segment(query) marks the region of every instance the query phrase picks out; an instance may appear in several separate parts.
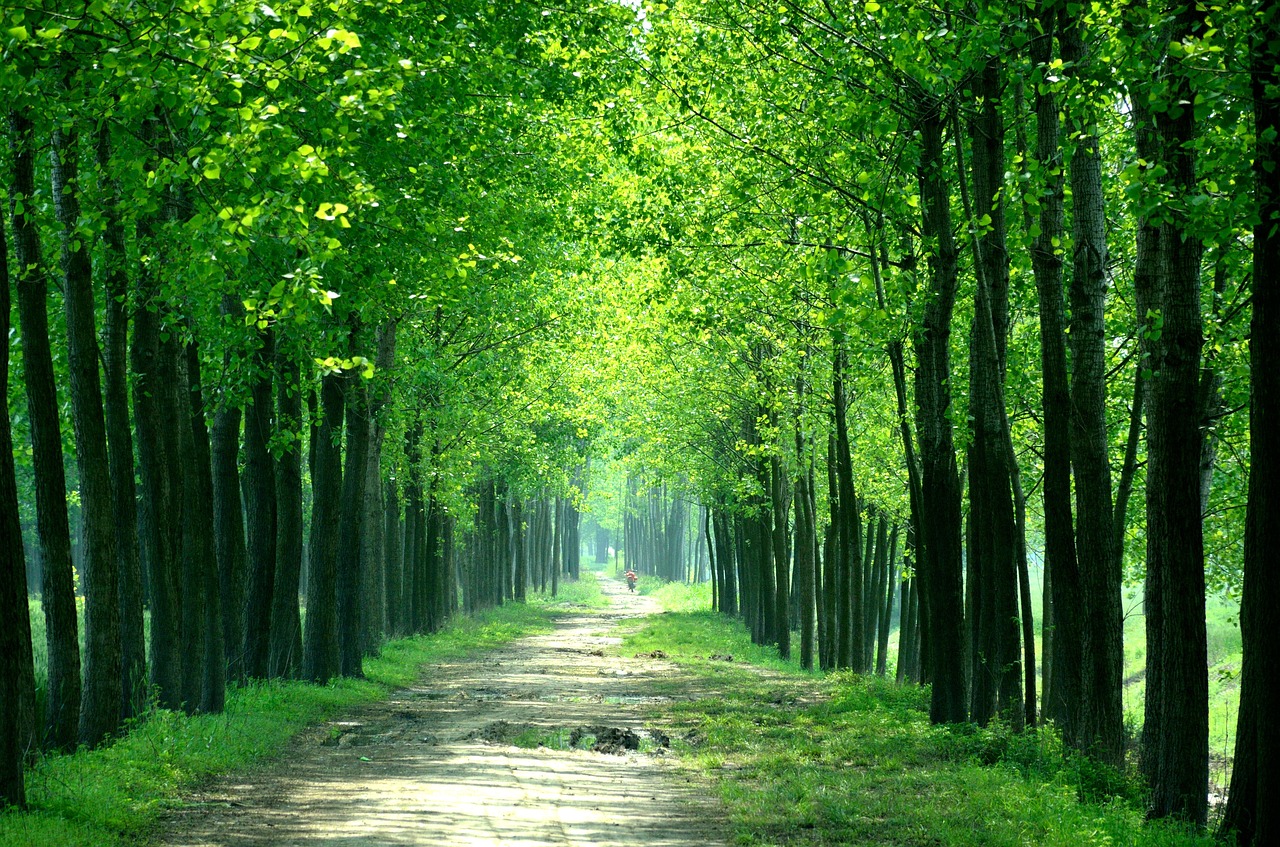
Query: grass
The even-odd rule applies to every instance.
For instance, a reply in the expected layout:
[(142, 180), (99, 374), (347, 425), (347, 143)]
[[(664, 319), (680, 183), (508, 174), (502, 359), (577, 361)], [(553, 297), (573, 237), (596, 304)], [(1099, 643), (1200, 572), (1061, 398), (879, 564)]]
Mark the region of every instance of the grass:
[[(1211, 594), (1206, 601), (1206, 621), (1209, 674), (1209, 734), (1211, 790), (1223, 795), (1229, 782), (1230, 761), (1234, 754), (1236, 725), (1239, 708), (1239, 690), (1242, 649), (1238, 602)], [(1126, 730), (1135, 744), (1142, 727), (1145, 694), (1146, 632), (1140, 589), (1128, 589), (1121, 604), (1125, 612), (1123, 635), (1124, 651), (1124, 702)], [(698, 585), (667, 583), (653, 577), (642, 577), (638, 589), (640, 593), (656, 595), (669, 611), (694, 611), (711, 608), (710, 583)], [(888, 677), (895, 677), (898, 637), (895, 620), (888, 647)], [(1039, 569), (1032, 568), (1031, 587), (1037, 611), (1042, 593)], [(1039, 618), (1035, 622), (1037, 660), (1042, 658)], [(799, 633), (793, 633), (792, 649), (798, 651)]]
[(585, 575), (582, 582), (562, 584), (557, 599), (535, 594), (526, 605), (510, 604), (470, 618), (457, 617), (440, 633), (394, 641), (384, 645), (380, 655), (364, 660), (365, 680), (341, 679), (323, 686), (299, 682), (254, 683), (229, 689), (224, 714), (191, 716), (164, 710), (155, 711), (114, 744), (95, 750), (42, 757), (27, 771), (28, 812), (0, 811), (0, 845), (11, 847), (108, 847), (138, 843), (165, 810), (179, 804), (182, 793), (217, 775), (245, 768), (282, 751), (289, 740), (303, 728), (365, 703), (382, 699), (395, 689), (416, 682), (423, 664), (447, 661), (495, 647), (526, 634), (550, 630), (553, 618), (570, 606), (599, 605), (603, 599), (593, 577)]
[[(713, 779), (728, 810), (735, 843), (745, 845), (862, 844), (891, 845), (1136, 845), (1140, 847), (1208, 847), (1213, 841), (1167, 825), (1145, 823), (1134, 780), (1068, 755), (1052, 732), (1014, 734), (1001, 727), (933, 727), (927, 719), (927, 690), (843, 674), (822, 677), (802, 672), (795, 663), (778, 660), (776, 651), (753, 645), (741, 624), (705, 610), (657, 615), (621, 645), (623, 654), (661, 649), (700, 681), (684, 688), (714, 693), (664, 708), (664, 717), (675, 722), (673, 750)], [(690, 589), (671, 589), (675, 606), (690, 601)], [(706, 658), (712, 655), (733, 656), (733, 662)]]

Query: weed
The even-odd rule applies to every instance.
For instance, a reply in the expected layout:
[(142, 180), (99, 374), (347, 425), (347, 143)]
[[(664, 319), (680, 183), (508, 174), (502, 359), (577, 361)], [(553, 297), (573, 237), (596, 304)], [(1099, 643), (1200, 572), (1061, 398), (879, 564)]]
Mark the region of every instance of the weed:
[[(1208, 847), (1213, 841), (1171, 826), (1145, 824), (1131, 777), (1066, 754), (1061, 741), (1052, 731), (1019, 733), (997, 723), (986, 728), (930, 726), (927, 713), (928, 689), (844, 673), (819, 678), (777, 658), (776, 651), (753, 645), (741, 624), (708, 612), (657, 615), (623, 644), (623, 651), (662, 649), (683, 666), (685, 691), (702, 690), (700, 698), (664, 707), (664, 719), (675, 721), (671, 750), (715, 778), (740, 845), (857, 843), (911, 845), (1140, 845), (1144, 847)], [(734, 655), (734, 662), (706, 660), (713, 653)]]

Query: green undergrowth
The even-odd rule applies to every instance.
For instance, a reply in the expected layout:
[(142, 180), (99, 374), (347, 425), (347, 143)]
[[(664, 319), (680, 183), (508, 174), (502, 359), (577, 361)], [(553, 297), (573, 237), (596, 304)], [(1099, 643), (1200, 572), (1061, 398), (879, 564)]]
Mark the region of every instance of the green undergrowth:
[(1003, 727), (933, 727), (927, 717), (927, 689), (847, 674), (817, 676), (777, 658), (777, 651), (753, 645), (741, 624), (708, 611), (656, 615), (622, 644), (623, 653), (661, 650), (699, 680), (685, 689), (705, 692), (696, 699), (663, 707), (664, 718), (675, 721), (673, 750), (714, 779), (728, 810), (737, 845), (860, 844), (875, 845), (1062, 845), (1135, 845), (1139, 847), (1208, 847), (1213, 841), (1167, 825), (1145, 823), (1135, 779), (1068, 755), (1053, 732), (1014, 733)]
[(456, 659), (501, 645), (525, 634), (550, 631), (552, 620), (572, 606), (598, 606), (602, 598), (593, 577), (560, 586), (559, 597), (531, 596), (527, 605), (511, 604), (471, 617), (457, 617), (440, 633), (388, 642), (379, 655), (364, 660), (365, 680), (341, 679), (322, 686), (299, 682), (255, 683), (229, 688), (224, 714), (191, 716), (165, 710), (155, 711), (115, 743), (97, 750), (41, 757), (27, 772), (28, 812), (0, 812), (0, 846), (7, 847), (109, 847), (142, 843), (163, 811), (181, 805), (181, 794), (215, 776), (242, 769), (282, 751), (288, 741), (302, 729), (360, 705), (382, 699), (395, 689), (419, 680), (421, 665)]
[(609, 599), (600, 590), (597, 573), (586, 569), (580, 571), (580, 579), (574, 582), (559, 583), (557, 596), (553, 598), (548, 594), (530, 595), (529, 602), (533, 606), (546, 605), (563, 607), (602, 608), (608, 605)]
[(709, 609), (712, 603), (711, 584), (707, 582), (696, 584), (691, 584), (680, 582), (669, 582), (656, 577), (647, 576), (640, 579), (637, 586), (638, 593), (653, 596), (661, 602), (663, 609), (675, 612), (692, 612)]

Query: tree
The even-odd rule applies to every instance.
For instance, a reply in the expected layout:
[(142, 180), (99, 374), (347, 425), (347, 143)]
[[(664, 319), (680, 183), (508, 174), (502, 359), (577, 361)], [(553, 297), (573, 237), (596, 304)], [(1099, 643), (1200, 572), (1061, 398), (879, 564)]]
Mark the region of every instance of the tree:
[(61, 229), (62, 264), (68, 344), (68, 362), (71, 403), (85, 529), (82, 565), (85, 596), (85, 641), (84, 682), (80, 707), (79, 742), (94, 747), (119, 729), (123, 698), (121, 677), (120, 618), (117, 552), (111, 481), (100, 378), (91, 261), (88, 249), (78, 229), (80, 215), (78, 135), (73, 130), (56, 126), (53, 131), (52, 195)]
[[(0, 608), (10, 624), (0, 628), (0, 806), (25, 807), (24, 760), (35, 739), (35, 699), (31, 636), (26, 591), (25, 557), (22, 543), (13, 457), (12, 431), (7, 407), (0, 411)], [(7, 337), (10, 329), (10, 284), (4, 215), (0, 212), (0, 336)], [(4, 344), (0, 350), (0, 396), (8, 397), (9, 347)]]
[(45, 742), (54, 749), (69, 749), (76, 743), (81, 695), (81, 671), (63, 462), (62, 442), (47, 313), (47, 280), (42, 261), (37, 226), (33, 220), (35, 189), (34, 158), (35, 128), (26, 111), (18, 108), (9, 112), (10, 145), (14, 174), (10, 205), (13, 223), (17, 297), (23, 354), (23, 369), (34, 462), (37, 523), (42, 569), (42, 597), (48, 645), (48, 703), (46, 713)]
[(1274, 628), (1265, 617), (1280, 601), (1280, 567), (1267, 531), (1280, 516), (1280, 448), (1276, 418), (1280, 396), (1280, 232), (1280, 171), (1275, 165), (1280, 146), (1280, 14), (1274, 6), (1260, 3), (1255, 13), (1251, 43), (1251, 65), (1256, 145), (1253, 161), (1255, 217), (1253, 252), (1253, 309), (1250, 345), (1250, 461), (1241, 618), (1243, 653), (1240, 706), (1230, 792), (1220, 831), (1223, 836), (1234, 835), (1242, 846), (1270, 844), (1280, 830), (1280, 785), (1273, 762), (1280, 751), (1280, 734), (1268, 716), (1280, 703), (1277, 688), (1280, 670), (1280, 648)]

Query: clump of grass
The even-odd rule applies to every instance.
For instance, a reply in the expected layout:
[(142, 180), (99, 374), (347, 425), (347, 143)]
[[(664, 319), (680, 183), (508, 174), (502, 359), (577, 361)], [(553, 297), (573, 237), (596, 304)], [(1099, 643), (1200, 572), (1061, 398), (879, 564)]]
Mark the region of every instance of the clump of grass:
[[(1147, 824), (1129, 778), (1066, 755), (1053, 733), (1015, 733), (1004, 727), (934, 727), (927, 718), (928, 690), (918, 686), (899, 687), (887, 680), (844, 673), (821, 677), (803, 674), (794, 663), (777, 660), (776, 651), (753, 645), (740, 623), (706, 612), (659, 615), (627, 640), (623, 650), (662, 650), (699, 679), (696, 687), (714, 694), (669, 707), (677, 724), (673, 750), (714, 777), (729, 812), (738, 845), (851, 843), (911, 845), (1137, 845), (1141, 847), (1208, 847), (1213, 841), (1168, 824)], [(733, 655), (734, 662), (705, 659), (710, 654)], [(756, 665), (767, 667), (773, 673), (759, 674)]]
[(561, 598), (531, 597), (529, 604), (508, 604), (473, 617), (456, 617), (442, 632), (390, 642), (364, 663), (365, 680), (340, 679), (323, 686), (299, 682), (257, 682), (230, 688), (224, 714), (191, 716), (165, 710), (154, 711), (114, 744), (95, 750), (42, 757), (27, 771), (29, 812), (0, 811), (0, 843), (8, 847), (107, 847), (137, 843), (184, 791), (213, 776), (248, 766), (276, 753), (301, 729), (358, 705), (384, 698), (394, 689), (417, 681), (421, 665), (447, 661), (504, 644), (522, 635), (550, 630), (552, 620), (570, 604), (596, 604), (599, 591), (593, 580), (562, 586)]
[[(639, 587), (640, 593), (652, 595), (661, 603), (664, 610), (674, 612), (697, 612), (711, 609), (711, 583), (690, 584), (681, 582), (669, 582), (646, 576), (643, 580), (646, 584)], [(657, 584), (649, 584), (650, 579)]]
[(603, 608), (610, 602), (600, 589), (596, 572), (582, 570), (579, 580), (562, 582), (558, 586), (557, 596), (552, 597), (549, 592), (535, 592), (530, 594), (528, 602), (533, 606), (544, 606), (563, 610), (570, 607), (589, 608)]

